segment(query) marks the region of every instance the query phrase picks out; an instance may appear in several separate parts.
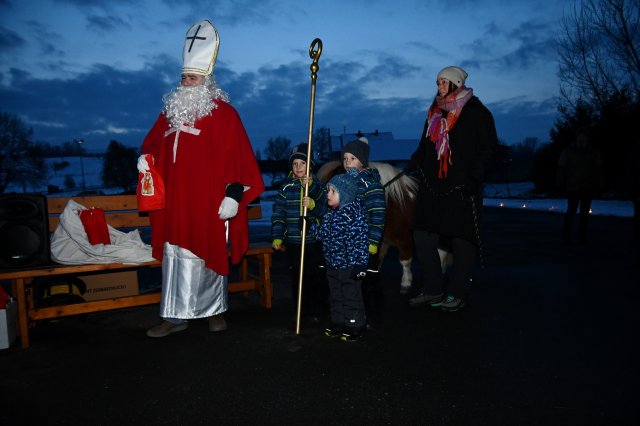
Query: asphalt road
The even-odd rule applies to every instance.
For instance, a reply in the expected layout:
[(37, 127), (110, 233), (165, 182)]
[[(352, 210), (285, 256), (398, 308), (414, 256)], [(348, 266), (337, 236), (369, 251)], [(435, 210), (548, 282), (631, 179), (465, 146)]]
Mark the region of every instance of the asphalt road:
[[(0, 424), (103, 425), (335, 424), (340, 425), (639, 425), (638, 404), (640, 315), (638, 308), (640, 243), (632, 240), (631, 220), (627, 218), (592, 217), (589, 246), (561, 245), (559, 214), (518, 210), (486, 209), (482, 268), (478, 268), (472, 295), (464, 309), (455, 313), (408, 307), (408, 296), (399, 293), (400, 267), (392, 251), (383, 267), (387, 311), (383, 326), (351, 344), (323, 337), (320, 325), (302, 323), (300, 335), (293, 330), (286, 260), (282, 254), (274, 255), (273, 279), (275, 288), (274, 308), (261, 309), (256, 296), (233, 295), (227, 318), (230, 330), (216, 334), (208, 333), (205, 320), (193, 321), (187, 330), (162, 339), (146, 338), (145, 330), (158, 322), (157, 305), (39, 323), (31, 335), (31, 348), (22, 351), (17, 343), (0, 353)], [(419, 265), (414, 265), (416, 280), (420, 277)]]

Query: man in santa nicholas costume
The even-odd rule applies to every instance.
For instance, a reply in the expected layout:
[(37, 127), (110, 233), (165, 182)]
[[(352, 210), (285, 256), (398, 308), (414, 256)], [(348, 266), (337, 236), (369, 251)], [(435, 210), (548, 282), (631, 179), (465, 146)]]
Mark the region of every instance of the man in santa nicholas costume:
[(189, 319), (208, 318), (209, 331), (223, 331), (228, 327), (222, 314), (228, 309), (227, 292), (229, 265), (227, 242), (231, 246), (232, 262), (238, 263), (248, 246), (248, 228), (247, 205), (264, 191), (264, 185), (253, 150), (239, 115), (229, 103), (228, 95), (218, 88), (212, 75), (219, 44), (218, 33), (210, 21), (204, 20), (195, 24), (187, 30), (183, 53), (183, 67), (180, 85), (163, 97), (164, 108), (142, 144), (137, 170), (144, 172), (150, 168), (144, 154), (150, 154), (165, 186), (165, 208), (150, 212), (152, 232), (151, 242), (154, 258), (162, 260), (162, 290), (160, 312), (163, 322), (147, 331), (148, 337), (163, 337), (187, 328)]

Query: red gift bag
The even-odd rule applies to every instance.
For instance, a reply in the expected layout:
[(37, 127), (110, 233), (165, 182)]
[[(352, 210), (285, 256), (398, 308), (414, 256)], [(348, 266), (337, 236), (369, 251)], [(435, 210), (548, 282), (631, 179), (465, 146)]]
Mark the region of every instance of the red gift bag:
[(89, 242), (93, 245), (100, 244), (111, 244), (110, 237), (106, 221), (104, 210), (101, 208), (92, 207), (79, 212), (80, 219), (87, 234)]
[(149, 171), (139, 174), (137, 190), (138, 211), (150, 211), (163, 209), (165, 201), (165, 193), (164, 184), (157, 170), (153, 165), (153, 157), (147, 153), (146, 157), (149, 167)]

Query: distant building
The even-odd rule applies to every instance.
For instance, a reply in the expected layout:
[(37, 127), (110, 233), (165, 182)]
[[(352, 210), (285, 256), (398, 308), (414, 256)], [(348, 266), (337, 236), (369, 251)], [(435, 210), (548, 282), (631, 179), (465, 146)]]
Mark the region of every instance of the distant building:
[(363, 132), (351, 133), (346, 133), (336, 136), (331, 135), (331, 148), (332, 152), (331, 159), (340, 159), (341, 153), (344, 146), (351, 141), (363, 136), (368, 139), (370, 148), (370, 156), (369, 161), (381, 162), (385, 162), (393, 164), (402, 164), (408, 161), (418, 145), (419, 140), (405, 139), (395, 139), (392, 132), (380, 132), (377, 130), (370, 133)]

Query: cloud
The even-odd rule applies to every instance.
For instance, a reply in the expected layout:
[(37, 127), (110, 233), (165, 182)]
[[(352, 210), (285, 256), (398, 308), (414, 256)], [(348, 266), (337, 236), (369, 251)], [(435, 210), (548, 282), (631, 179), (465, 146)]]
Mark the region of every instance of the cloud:
[[(222, 23), (233, 26), (256, 24), (267, 24), (270, 22), (275, 10), (279, 9), (277, 1), (271, 0), (262, 0), (258, 2), (251, 0), (219, 0), (215, 2), (215, 12), (210, 10), (212, 9), (212, 0), (191, 0), (187, 2), (180, 0), (165, 0), (162, 2), (172, 9), (182, 13), (179, 17), (180, 21), (186, 25), (190, 25), (211, 15), (215, 16), (215, 26)], [(203, 17), (203, 11), (208, 11)]]
[(63, 4), (68, 4), (76, 7), (79, 9), (87, 9), (92, 10), (94, 9), (109, 10), (115, 6), (120, 5), (136, 5), (136, 0), (111, 0), (107, 2), (103, 0), (54, 0), (58, 3)]
[(28, 34), (30, 34), (29, 40), (38, 47), (41, 56), (40, 59), (45, 61), (51, 58), (56, 58), (56, 59), (65, 57), (66, 53), (57, 47), (60, 43), (61, 39), (60, 35), (54, 32), (48, 30), (38, 21), (31, 20), (27, 22)]
[(39, 121), (31, 119), (29, 116), (23, 116), (22, 118), (26, 125), (29, 126), (37, 126), (47, 128), (57, 128), (62, 129), (66, 127), (67, 126), (63, 123), (59, 122), (45, 121)]
[(126, 29), (130, 29), (131, 27), (129, 24), (119, 17), (115, 16), (107, 16), (89, 15), (87, 18), (88, 23), (87, 26), (91, 28), (96, 28), (105, 32), (110, 32), (115, 31), (122, 28)]
[(542, 143), (546, 143), (550, 140), (549, 133), (557, 118), (557, 107), (555, 99), (550, 99), (540, 102), (534, 102), (523, 99), (514, 98), (487, 105), (493, 113), (496, 126), (499, 131), (498, 137), (505, 142), (509, 144), (514, 144), (521, 143), (526, 137), (533, 137), (538, 139)]
[[(545, 138), (556, 111), (546, 93), (533, 100), (540, 92), (553, 93), (548, 86), (554, 84), (548, 58), (553, 50), (552, 27), (547, 27), (532, 14), (521, 12), (524, 18), (505, 19), (496, 15), (516, 10), (502, 0), (491, 2), (490, 10), (468, 11), (462, 23), (475, 29), (449, 27), (444, 30), (433, 28), (433, 20), (450, 12), (448, 7), (430, 7), (419, 1), (403, 3), (406, 10), (394, 9), (395, 5), (366, 0), (353, 4), (331, 3), (335, 17), (329, 23), (325, 10), (316, 14), (295, 2), (219, 0), (212, 11), (212, 0), (166, 0), (162, 2), (57, 0), (55, 9), (65, 8), (55, 25), (43, 27), (47, 21), (22, 13), (33, 21), (25, 23), (36, 37), (26, 39), (24, 33), (7, 24), (0, 28), (0, 53), (4, 64), (0, 92), (2, 108), (23, 118), (35, 130), (34, 138), (56, 144), (82, 137), (90, 150), (103, 151), (112, 139), (138, 148), (162, 107), (161, 96), (179, 82), (181, 38), (187, 26), (206, 17), (214, 19), (233, 43), (225, 44), (226, 52), (216, 64), (215, 75), (220, 87), (229, 93), (255, 147), (261, 149), (269, 138), (284, 136), (297, 143), (307, 138), (310, 110), (310, 61), (305, 43), (293, 44), (290, 37), (311, 40), (320, 29), (327, 29), (316, 89), (314, 128), (329, 127), (332, 133), (363, 131), (390, 131), (399, 139), (417, 139), (422, 131), (426, 110), (435, 92), (435, 73), (444, 65), (459, 64), (468, 69), (472, 86), (494, 113), (500, 137), (513, 144), (528, 136)], [(372, 22), (390, 21), (390, 15), (405, 13), (407, 33), (402, 33), (396, 21), (383, 28), (394, 33), (392, 38), (373, 25), (353, 31), (347, 10), (364, 16), (377, 9)], [(34, 43), (37, 62), (25, 62), (12, 49), (27, 46)], [(425, 18), (415, 31), (412, 25), (417, 15)], [(536, 135), (522, 134), (533, 122)], [(180, 28), (179, 36), (164, 37)], [(58, 48), (65, 43), (70, 43), (64, 52)], [(539, 85), (544, 78), (547, 86)]]
[[(0, 86), (0, 97), (5, 101), (3, 107), (8, 112), (17, 114), (27, 123), (34, 128), (34, 140), (43, 140), (52, 144), (59, 144), (72, 139), (82, 138), (86, 140), (88, 150), (102, 151), (113, 138), (130, 145), (139, 145), (159, 112), (161, 105), (161, 96), (168, 88), (165, 82), (160, 78), (166, 70), (158, 69), (151, 72), (151, 79), (147, 73), (121, 71), (105, 65), (97, 65), (87, 72), (71, 80), (43, 80), (31, 77), (28, 73), (16, 69), (12, 69), (14, 83), (10, 86)], [(88, 137), (96, 134), (105, 135), (105, 138), (95, 139)]]
[(25, 39), (15, 32), (11, 30), (4, 27), (0, 27), (0, 55), (4, 55), (19, 49), (25, 44)]
[[(92, 66), (89, 71), (68, 80), (59, 79), (47, 80), (35, 78), (23, 70), (11, 69), (13, 86), (0, 86), (0, 97), (7, 112), (16, 113), (34, 130), (34, 139), (56, 144), (82, 137), (89, 152), (103, 152), (111, 139), (137, 148), (160, 112), (162, 96), (178, 83), (177, 61), (161, 55), (148, 62), (143, 71), (126, 71), (102, 64)], [(407, 71), (398, 58), (382, 55), (380, 60), (392, 65), (389, 70), (378, 64), (371, 68), (364, 68), (356, 62), (335, 62), (328, 60), (321, 64), (316, 85), (316, 99), (314, 115), (314, 129), (327, 126), (333, 134), (351, 132), (392, 131), (397, 139), (417, 139), (422, 129), (428, 104), (423, 97), (375, 97), (370, 87), (387, 84), (396, 72), (415, 72), (410, 67)], [(221, 88), (229, 93), (233, 104), (240, 114), (255, 148), (262, 149), (269, 138), (284, 136), (296, 143), (306, 140), (309, 125), (311, 80), (308, 62), (294, 61), (283, 65), (261, 67), (254, 72), (237, 73), (220, 63), (216, 65), (216, 79)], [(556, 111), (551, 101), (537, 103), (516, 97), (489, 105), (495, 116), (501, 139), (517, 144), (523, 137), (532, 136), (545, 142)], [(516, 136), (531, 121), (541, 127), (537, 134)]]

